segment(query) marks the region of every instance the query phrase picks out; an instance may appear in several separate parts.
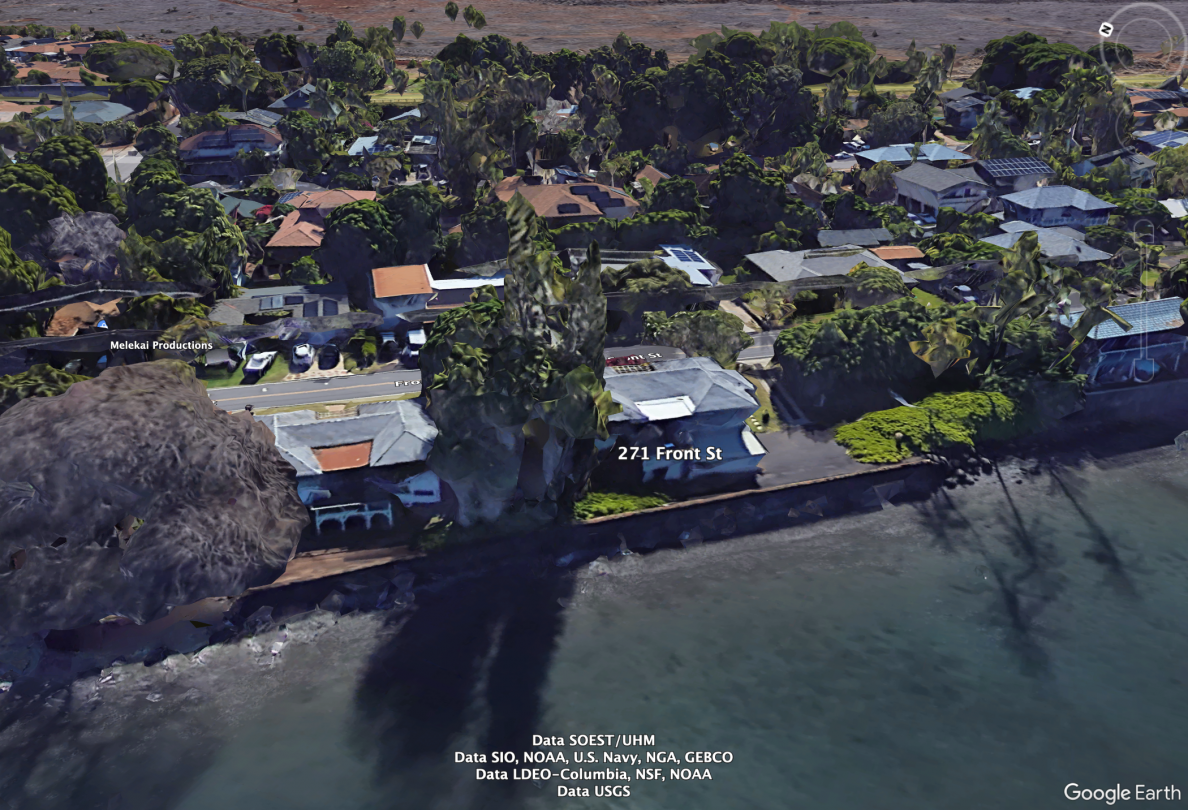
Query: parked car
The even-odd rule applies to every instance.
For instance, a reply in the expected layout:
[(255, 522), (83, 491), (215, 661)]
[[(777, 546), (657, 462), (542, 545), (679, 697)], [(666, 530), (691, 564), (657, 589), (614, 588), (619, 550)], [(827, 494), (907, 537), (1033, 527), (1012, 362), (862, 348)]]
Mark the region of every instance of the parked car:
[(294, 368), (304, 370), (308, 368), (312, 365), (314, 353), (311, 345), (307, 343), (304, 343), (293, 346), (291, 353), (291, 367)]
[(419, 353), (426, 341), (426, 334), (424, 329), (419, 329), (408, 332), (408, 343), (402, 350), (400, 355), (401, 363), (407, 367), (412, 368), (417, 368), (419, 363)]
[(244, 367), (244, 371), (245, 375), (259, 375), (264, 373), (271, 365), (274, 361), (278, 353), (275, 351), (264, 351), (255, 353), (249, 357)]
[(337, 346), (333, 344), (327, 344), (319, 351), (318, 358), (318, 368), (322, 370), (328, 370), (336, 368), (340, 361), (341, 353)]

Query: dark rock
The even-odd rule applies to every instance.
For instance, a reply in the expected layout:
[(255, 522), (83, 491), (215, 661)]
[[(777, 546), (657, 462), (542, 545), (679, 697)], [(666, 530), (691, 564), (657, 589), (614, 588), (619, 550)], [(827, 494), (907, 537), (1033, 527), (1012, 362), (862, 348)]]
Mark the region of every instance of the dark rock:
[[(143, 624), (165, 615), (170, 605), (190, 604), (206, 597), (235, 595), (275, 580), (286, 567), (309, 516), (297, 496), (293, 469), (276, 450), (272, 434), (259, 422), (232, 416), (216, 408), (188, 366), (174, 360), (111, 368), (93, 380), (76, 383), (64, 395), (23, 400), (0, 417), (0, 562), (26, 552), (20, 569), (0, 565), (0, 632), (18, 636), (45, 629), (69, 629), (120, 614)], [(119, 525), (132, 527), (131, 534), (121, 541)]]
[(67, 215), (51, 220), (43, 231), (33, 238), (21, 251), (22, 257), (37, 262), (52, 275), (60, 276), (65, 284), (79, 284), (91, 281), (107, 281), (115, 277), (118, 264), (116, 250), (126, 235), (118, 226), (118, 220), (114, 215), (97, 212), (88, 212), (76, 215)]

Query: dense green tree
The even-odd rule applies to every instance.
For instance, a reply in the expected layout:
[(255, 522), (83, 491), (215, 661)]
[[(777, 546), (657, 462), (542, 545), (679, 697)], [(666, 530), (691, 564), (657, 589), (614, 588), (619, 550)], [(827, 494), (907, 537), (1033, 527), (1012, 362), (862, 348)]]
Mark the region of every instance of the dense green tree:
[(600, 290), (598, 249), (595, 245), (589, 260), (573, 273), (560, 273), (559, 264), (548, 252), (538, 252), (534, 241), (536, 220), (530, 205), (518, 195), (509, 203), (509, 270), (505, 285), (505, 300), (501, 302), (492, 288), (480, 288), (471, 304), (447, 312), (436, 320), (420, 356), (428, 413), (440, 431), (427, 463), (447, 483), (458, 498), (457, 520), (463, 525), (500, 518), (518, 495), (529, 515), (550, 518), (582, 492), (597, 460), (596, 440), (608, 438), (607, 418), (618, 409), (603, 386), (606, 301)]
[(292, 264), (288, 272), (288, 282), (295, 285), (314, 285), (323, 284), (329, 281), (321, 271), (315, 259), (311, 256), (304, 256)]
[(85, 211), (105, 210), (107, 203), (109, 182), (104, 162), (97, 148), (88, 140), (79, 136), (58, 136), (43, 142), (29, 155), (29, 162), (44, 169), (53, 176), (54, 180), (72, 192), (78, 205)]
[(142, 78), (123, 83), (113, 88), (110, 97), (111, 101), (127, 106), (136, 111), (144, 110), (160, 97), (164, 86), (158, 81), (148, 78)]
[[(232, 57), (229, 53), (190, 60), (183, 64), (175, 84), (181, 98), (194, 112), (201, 113), (213, 112), (221, 107), (242, 104), (242, 94), (236, 89), (220, 82), (218, 77), (229, 69)], [(255, 88), (248, 93), (247, 104), (249, 108), (265, 107), (280, 96), (284, 84), (279, 75), (265, 71), (250, 61), (244, 64), (244, 70), (258, 81)]]
[(10, 85), (15, 79), (19, 69), (9, 59), (6, 51), (0, 50), (0, 85)]
[(326, 130), (313, 115), (304, 110), (286, 112), (278, 126), (279, 132), (285, 139), (287, 147), (287, 158), (293, 167), (299, 169), (306, 177), (315, 178), (322, 173), (332, 148), (326, 134)]
[(917, 245), (926, 255), (932, 264), (937, 265), (953, 264), (965, 261), (994, 258), (1000, 254), (1001, 249), (961, 232), (951, 232), (949, 233), (938, 233), (920, 240)]
[(339, 206), (330, 212), (326, 220), (324, 237), (315, 257), (323, 270), (328, 272), (334, 281), (346, 284), (353, 300), (359, 303), (366, 301), (369, 294), (369, 274), (373, 268), (400, 264), (404, 248), (398, 238), (395, 219), (388, 209), (378, 201), (362, 200)]
[(13, 250), (11, 237), (7, 230), (0, 228), (0, 296), (16, 295), (35, 291), (45, 285), (45, 275), (41, 267), (36, 262), (21, 260)]
[(33, 397), (46, 397), (59, 395), (65, 393), (73, 383), (89, 379), (87, 376), (71, 374), (47, 364), (37, 364), (25, 371), (17, 374), (0, 377), (0, 413), (12, 407), (22, 400)]
[(161, 153), (168, 155), (176, 155), (178, 144), (176, 136), (162, 124), (154, 124), (140, 130), (135, 137), (134, 144), (138, 153), (147, 157)]
[(867, 127), (861, 132), (865, 142), (874, 147), (914, 142), (918, 141), (928, 121), (928, 114), (912, 101), (900, 101), (891, 104), (883, 109), (877, 110), (872, 114)]
[(1155, 189), (1160, 196), (1166, 198), (1170, 197), (1181, 198), (1188, 196), (1188, 146), (1161, 149), (1152, 157), (1158, 165), (1155, 171), (1154, 180)]
[(507, 222), (507, 205), (498, 199), (479, 205), (461, 217), (462, 237), (455, 255), (455, 262), (460, 267), (471, 266), (506, 258), (509, 244), (509, 236)]
[(119, 314), (108, 319), (112, 328), (127, 329), (164, 330), (175, 326), (186, 318), (205, 320), (209, 314), (210, 308), (194, 299), (186, 298), (174, 298), (164, 295), (154, 295), (135, 298), (124, 306)]
[(54, 176), (39, 166), (27, 163), (8, 165), (0, 169), (0, 222), (11, 235), (13, 243), (18, 248), (43, 229), (49, 221), (63, 214), (76, 214), (81, 212), (74, 194), (68, 189), (55, 181)]
[(647, 337), (659, 344), (681, 348), (688, 356), (708, 356), (725, 368), (734, 368), (739, 353), (753, 344), (754, 340), (747, 334), (742, 320), (738, 316), (718, 309), (680, 312), (670, 316), (662, 312), (646, 312), (644, 318)]
[(654, 212), (675, 210), (700, 214), (701, 209), (697, 196), (697, 188), (694, 182), (683, 177), (675, 176), (662, 180), (655, 188), (647, 203), (648, 212)]
[(386, 80), (382, 65), (375, 56), (352, 42), (339, 42), (320, 50), (314, 62), (313, 71), (317, 77), (357, 87), (365, 91), (371, 91), (382, 87)]
[(257, 39), (254, 45), (254, 52), (260, 60), (261, 66), (264, 70), (277, 73), (299, 69), (301, 65), (298, 55), (298, 41), (294, 35), (276, 32)]
[(941, 207), (938, 213), (935, 231), (939, 233), (951, 233), (962, 234), (977, 240), (998, 233), (1000, 221), (990, 214), (982, 213), (962, 213), (950, 207)]
[(397, 252), (398, 264), (411, 264), (428, 263), (439, 249), (442, 237), (440, 226), (440, 214), (443, 204), (440, 194), (432, 185), (422, 185), (400, 186), (381, 198), (380, 203), (392, 217), (393, 227), (400, 246)]
[(892, 300), (903, 297), (909, 293), (907, 287), (898, 271), (892, 268), (880, 266), (871, 266), (862, 261), (847, 274), (856, 280), (857, 285), (848, 297), (853, 305), (861, 307), (887, 303)]
[(46, 72), (36, 69), (31, 69), (26, 75), (26, 79), (29, 83), (43, 85), (48, 85), (52, 82), (52, 78)]
[(671, 267), (658, 257), (650, 258), (634, 262), (620, 268), (604, 268), (601, 277), (602, 289), (606, 292), (650, 293), (667, 292), (688, 289), (692, 286), (686, 272)]
[(142, 42), (101, 43), (88, 49), (83, 62), (88, 69), (107, 76), (109, 80), (122, 82), (143, 79), (153, 80), (159, 75), (164, 75), (168, 79), (172, 79), (176, 66), (176, 61), (172, 54), (160, 46)]

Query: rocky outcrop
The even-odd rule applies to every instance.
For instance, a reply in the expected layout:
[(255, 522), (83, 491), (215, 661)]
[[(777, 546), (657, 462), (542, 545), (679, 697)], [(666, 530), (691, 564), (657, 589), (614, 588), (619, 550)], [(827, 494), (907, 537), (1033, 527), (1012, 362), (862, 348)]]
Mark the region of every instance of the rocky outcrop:
[(174, 360), (111, 368), (95, 379), (77, 383), (60, 396), (24, 400), (0, 416), (0, 635), (12, 637), (49, 629), (70, 629), (118, 614), (142, 623), (163, 616), (170, 606), (189, 604), (206, 597), (232, 595), (275, 580), (284, 570), (309, 519), (297, 495), (294, 471), (275, 449), (272, 435), (263, 424), (218, 410), (187, 366)]
[(91, 281), (108, 281), (114, 278), (118, 267), (117, 250), (126, 235), (118, 226), (118, 220), (114, 215), (98, 212), (88, 212), (76, 215), (64, 215), (53, 220), (21, 250), (22, 258), (38, 262), (50, 275), (60, 277), (66, 285), (80, 284)]

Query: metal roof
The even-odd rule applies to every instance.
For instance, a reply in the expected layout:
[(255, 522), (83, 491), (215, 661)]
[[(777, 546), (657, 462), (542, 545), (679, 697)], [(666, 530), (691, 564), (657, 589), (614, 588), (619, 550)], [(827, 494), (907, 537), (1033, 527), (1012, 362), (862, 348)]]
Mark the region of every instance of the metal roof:
[[(124, 105), (108, 101), (82, 101), (71, 103), (74, 121), (92, 123), (109, 123), (123, 118), (134, 113), (133, 109)], [(63, 120), (63, 108), (59, 106), (37, 115), (38, 119)]]
[(319, 459), (318, 450), (370, 443), (367, 465), (372, 467), (423, 461), (427, 456), (438, 433), (437, 428), (418, 403), (409, 400), (360, 404), (357, 414), (338, 418), (319, 418), (315, 411), (307, 410), (254, 416), (274, 433), (276, 446), (286, 460), (294, 466), (298, 476), (318, 475), (325, 471)]
[(902, 179), (929, 190), (939, 192), (970, 182), (976, 183), (981, 186), (986, 186), (986, 182), (978, 178), (974, 178), (944, 169), (937, 168), (926, 163), (917, 162), (910, 165), (896, 173), (892, 176), (895, 181)]
[[(1175, 329), (1185, 325), (1180, 309), (1183, 299), (1178, 297), (1133, 303), (1114, 306), (1108, 308), (1133, 326), (1129, 331), (1123, 329), (1112, 320), (1108, 320), (1095, 326), (1089, 333), (1089, 339), (1098, 340), (1127, 336), (1139, 335)], [(1060, 318), (1061, 322), (1068, 326), (1075, 324), (1083, 313), (1074, 313)]]
[(1039, 93), (1043, 92), (1043, 88), (1033, 87), (1025, 87), (1007, 91), (1012, 93), (1019, 99), (1027, 100)]
[(1082, 190), (1067, 186), (1059, 185), (1057, 186), (1043, 186), (1001, 196), (1002, 200), (1026, 209), (1039, 209), (1063, 207), (1073, 207), (1087, 211), (1110, 209), (1117, 207), (1111, 203), (1106, 202)]
[[(911, 162), (913, 144), (897, 144), (856, 152), (854, 157), (873, 162), (887, 161), (894, 162)], [(970, 156), (941, 144), (928, 143), (922, 145), (917, 159), (929, 161), (970, 160)]]
[[(1103, 261), (1110, 259), (1111, 254), (1091, 247), (1085, 243), (1055, 229), (1047, 228), (1034, 228), (1037, 238), (1041, 254), (1048, 258), (1069, 257), (1078, 262)], [(987, 237), (979, 241), (1005, 248), (1011, 248), (1027, 230), (1020, 229), (1009, 233)]]
[(990, 176), (996, 179), (1017, 177), (1032, 174), (1045, 174), (1054, 175), (1055, 172), (1051, 166), (1042, 160), (1030, 157), (1004, 158), (983, 160), (978, 163)]
[(1188, 144), (1188, 133), (1176, 130), (1166, 130), (1138, 136), (1139, 140), (1150, 146), (1160, 149), (1171, 147), (1176, 147)]
[(869, 228), (865, 229), (833, 230), (829, 229), (819, 231), (817, 236), (818, 242), (822, 247), (833, 247), (845, 244), (860, 245), (866, 247), (876, 247), (881, 243), (891, 241), (890, 232), (885, 228)]
[(1151, 100), (1170, 101), (1176, 101), (1180, 100), (1184, 97), (1184, 93), (1180, 91), (1141, 88), (1137, 89), (1133, 88), (1127, 88), (1127, 94), (1134, 96), (1141, 96)]
[(605, 384), (614, 401), (622, 405), (623, 411), (610, 417), (610, 421), (652, 421), (725, 412), (729, 419), (744, 419), (758, 408), (758, 404), (752, 393), (755, 387), (736, 371), (723, 369), (712, 359), (703, 356), (684, 359), (653, 361), (654, 370), (630, 374), (608, 375)]
[(860, 263), (865, 263), (870, 266), (887, 267), (899, 273), (897, 269), (870, 251), (854, 244), (832, 248), (796, 251), (777, 250), (750, 254), (744, 257), (774, 280), (780, 282), (791, 281), (807, 277), (844, 276)]

